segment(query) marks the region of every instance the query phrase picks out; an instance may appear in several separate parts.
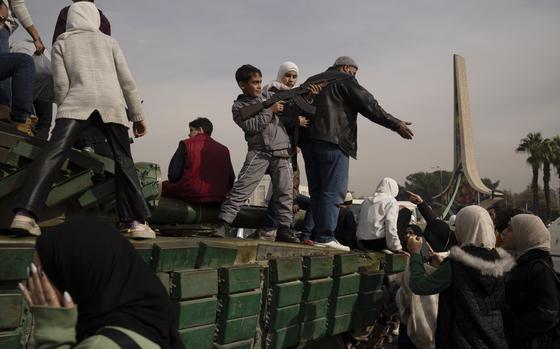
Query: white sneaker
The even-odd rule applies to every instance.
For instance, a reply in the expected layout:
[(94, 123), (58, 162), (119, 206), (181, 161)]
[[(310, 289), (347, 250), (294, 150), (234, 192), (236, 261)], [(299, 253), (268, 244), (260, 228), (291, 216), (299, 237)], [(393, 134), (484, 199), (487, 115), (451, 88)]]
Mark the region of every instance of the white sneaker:
[(336, 239), (327, 243), (321, 243), (315, 242), (314, 246), (321, 247), (327, 247), (341, 250), (349, 252), (350, 250), (351, 249), (347, 246), (340, 244)]
[(125, 232), (124, 232), (126, 236), (131, 238), (134, 239), (154, 239), (156, 238), (156, 234), (154, 230), (152, 230), (148, 224), (138, 224), (134, 225), (131, 225), (127, 228)]
[(10, 230), (14, 232), (17, 236), (41, 236), (41, 229), (33, 218), (25, 216), (26, 215), (16, 214), (10, 226)]

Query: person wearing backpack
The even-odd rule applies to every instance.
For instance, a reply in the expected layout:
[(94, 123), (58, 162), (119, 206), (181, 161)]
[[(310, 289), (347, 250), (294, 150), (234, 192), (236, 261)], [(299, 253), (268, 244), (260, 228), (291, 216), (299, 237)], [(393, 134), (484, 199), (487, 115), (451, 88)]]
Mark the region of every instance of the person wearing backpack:
[(560, 348), (560, 302), (559, 293), (560, 281), (554, 270), (550, 252), (550, 233), (540, 218), (530, 214), (520, 214), (513, 217), (509, 226), (503, 233), (504, 247), (512, 252), (516, 259), (516, 265), (511, 271), (506, 282), (506, 299), (507, 309), (505, 319), (505, 328), (510, 348)]

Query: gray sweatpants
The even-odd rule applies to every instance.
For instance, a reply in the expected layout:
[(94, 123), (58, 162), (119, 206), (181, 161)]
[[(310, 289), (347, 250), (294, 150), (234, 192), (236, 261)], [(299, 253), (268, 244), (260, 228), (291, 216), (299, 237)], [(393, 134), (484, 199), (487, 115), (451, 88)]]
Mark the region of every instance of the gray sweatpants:
[(269, 172), (271, 179), (271, 183), (273, 190), (273, 195), (272, 199), (276, 206), (278, 215), (279, 227), (291, 227), (293, 217), (292, 208), (292, 182), (293, 178), (291, 158), (284, 158), (274, 157), (270, 154), (265, 152), (250, 150), (247, 154), (246, 159), (236, 181), (221, 207), (219, 218), (224, 221), (231, 223), (236, 217), (240, 209), (256, 188), (265, 174)]

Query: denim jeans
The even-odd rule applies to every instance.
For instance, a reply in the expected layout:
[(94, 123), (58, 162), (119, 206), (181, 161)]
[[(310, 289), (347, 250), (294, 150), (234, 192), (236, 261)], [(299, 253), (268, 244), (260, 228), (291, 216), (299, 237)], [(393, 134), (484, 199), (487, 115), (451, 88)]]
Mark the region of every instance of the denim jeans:
[[(311, 211), (311, 201), (309, 197), (299, 194), (296, 199), (296, 202), (300, 209), (305, 210), (304, 223), (304, 227), (302, 231), (302, 235), (309, 238), (314, 227), (314, 223), (313, 218)], [(270, 201), (269, 199), (266, 215), (266, 219), (264, 229), (268, 231), (268, 230), (277, 229), (279, 226), (276, 209), (274, 202), (271, 197)]]
[[(10, 78), (0, 78), (0, 104), (8, 106), (11, 104), (11, 93)], [(9, 40), (10, 32), (6, 26), (3, 26), (0, 30), (0, 54), (6, 53), (10, 53), (9, 46)]]
[(349, 157), (342, 151), (338, 145), (326, 142), (311, 140), (306, 140), (301, 145), (302, 152), (304, 159), (309, 189), (311, 197), (311, 209), (315, 225), (314, 234), (314, 240), (319, 243), (325, 243), (335, 240), (334, 234), (337, 224), (339, 211), (339, 207), (344, 201), (348, 185)]
[[(25, 122), (28, 116), (33, 113), (33, 100), (35, 72), (35, 65), (32, 57), (26, 54), (20, 53), (0, 53), (0, 80), (5, 80), (11, 77), (12, 91), (11, 116), (12, 120), (20, 122)], [(5, 106), (10, 104), (9, 101)]]

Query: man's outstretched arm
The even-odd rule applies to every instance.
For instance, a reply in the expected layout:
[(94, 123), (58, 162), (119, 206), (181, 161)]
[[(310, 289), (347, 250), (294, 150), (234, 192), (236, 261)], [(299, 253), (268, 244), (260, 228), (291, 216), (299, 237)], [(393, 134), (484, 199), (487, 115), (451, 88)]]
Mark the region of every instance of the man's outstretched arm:
[(408, 127), (411, 123), (397, 119), (383, 109), (376, 100), (373, 95), (359, 84), (355, 78), (351, 78), (344, 82), (347, 89), (349, 101), (356, 110), (370, 120), (396, 132), (402, 137), (406, 139), (412, 139), (413, 135), (412, 130)]

